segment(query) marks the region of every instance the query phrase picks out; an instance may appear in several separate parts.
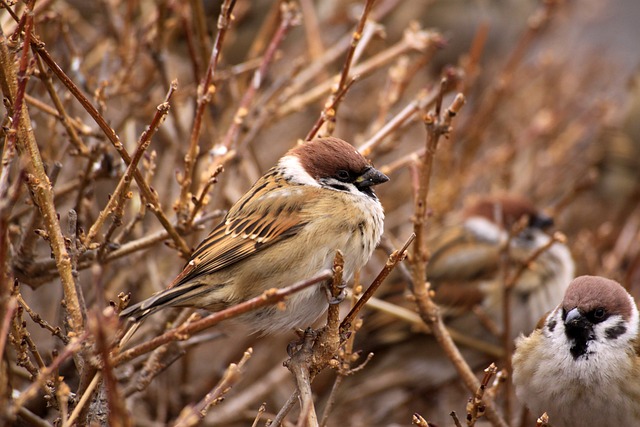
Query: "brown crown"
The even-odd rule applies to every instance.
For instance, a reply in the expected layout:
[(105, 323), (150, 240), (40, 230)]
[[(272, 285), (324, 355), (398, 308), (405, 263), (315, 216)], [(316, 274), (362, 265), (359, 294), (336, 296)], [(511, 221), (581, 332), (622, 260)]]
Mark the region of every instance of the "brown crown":
[(499, 196), (487, 197), (479, 200), (475, 203), (465, 210), (465, 217), (479, 216), (501, 225), (509, 231), (522, 217), (527, 216), (531, 225), (538, 219), (545, 220), (550, 222), (552, 220), (536, 210), (532, 203), (525, 199), (515, 196), (510, 195), (506, 196)]
[(577, 307), (582, 313), (586, 313), (600, 307), (605, 308), (608, 313), (615, 314), (620, 314), (623, 318), (628, 320), (631, 316), (632, 310), (628, 293), (618, 282), (603, 277), (586, 275), (575, 278), (570, 284), (566, 291), (562, 306), (567, 311)]
[(350, 144), (340, 139), (332, 137), (326, 138), (319, 138), (303, 144), (290, 150), (288, 154), (297, 156), (301, 164), (310, 175), (315, 179), (335, 176), (339, 170), (345, 170), (358, 176), (371, 166), (368, 161)]

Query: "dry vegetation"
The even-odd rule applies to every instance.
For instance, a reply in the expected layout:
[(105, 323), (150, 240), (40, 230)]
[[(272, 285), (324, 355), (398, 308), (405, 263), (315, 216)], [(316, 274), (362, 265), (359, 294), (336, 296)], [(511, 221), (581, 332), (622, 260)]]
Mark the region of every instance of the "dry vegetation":
[[(640, 124), (640, 86), (631, 77), (638, 60), (615, 43), (608, 52), (579, 30), (599, 23), (608, 9), (604, 2), (515, 2), (518, 6), (455, 2), (302, 0), (294, 1), (157, 1), (1, 0), (0, 81), (4, 103), (2, 118), (3, 153), (0, 180), (0, 423), (23, 425), (252, 425), (263, 425), (278, 414), (285, 425), (381, 425), (402, 424), (457, 425), (448, 414), (455, 409), (461, 424), (488, 423), (494, 426), (536, 426), (536, 416), (522, 417), (500, 370), (509, 364), (499, 357), (481, 382), (482, 367), (474, 373), (461, 361), (424, 284), (427, 236), (445, 222), (455, 221), (462, 207), (478, 195), (509, 192), (526, 196), (555, 216), (557, 229), (565, 233), (580, 273), (601, 274), (618, 280), (637, 294), (640, 282)], [(413, 291), (417, 310), (455, 364), (461, 378), (432, 390), (418, 373), (399, 375), (418, 348), (381, 373), (361, 350), (378, 332), (356, 317), (340, 324), (336, 307), (319, 339), (307, 333), (285, 370), (287, 343), (295, 339), (293, 332), (274, 337), (247, 336), (201, 314), (167, 309), (146, 321), (123, 352), (115, 344), (122, 328), (116, 314), (129, 300), (138, 301), (169, 284), (195, 246), (249, 186), (298, 140), (331, 133), (353, 143), (392, 179), (377, 191), (387, 214), (384, 243), (352, 285), (356, 295), (371, 284), (401, 283)], [(376, 388), (366, 383), (384, 375), (406, 379)], [(412, 231), (418, 236), (405, 253), (392, 251), (409, 241)], [(333, 276), (339, 284), (339, 259)], [(391, 272), (386, 282), (374, 277)]]

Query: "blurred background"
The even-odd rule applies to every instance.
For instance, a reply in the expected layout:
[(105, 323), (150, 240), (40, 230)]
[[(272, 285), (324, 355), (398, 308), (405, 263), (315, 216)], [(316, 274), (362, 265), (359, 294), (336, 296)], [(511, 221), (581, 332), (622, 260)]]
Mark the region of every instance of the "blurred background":
[[(640, 3), (636, 0), (533, 1), (473, 0), (428, 1), (376, 0), (350, 70), (360, 76), (347, 93), (337, 113), (333, 134), (358, 146), (392, 180), (376, 190), (386, 212), (384, 241), (358, 279), (366, 288), (384, 264), (391, 249), (399, 247), (411, 233), (417, 161), (424, 155), (426, 132), (422, 119), (445, 74), (457, 82), (445, 95), (445, 108), (459, 91), (467, 101), (436, 153), (429, 195), (428, 235), (435, 238), (443, 228), (462, 222), (464, 210), (483, 197), (508, 194), (528, 199), (539, 211), (554, 218), (553, 231), (563, 232), (577, 273), (609, 276), (640, 297), (640, 53)], [(123, 0), (80, 1), (36, 0), (33, 31), (56, 64), (78, 86), (131, 154), (174, 79), (179, 85), (170, 102), (170, 112), (154, 136), (138, 168), (157, 194), (163, 211), (192, 249), (252, 183), (307, 134), (320, 115), (342, 66), (365, 1), (238, 1), (222, 45), (222, 54), (214, 77), (215, 91), (202, 116), (192, 183), (184, 190), (181, 185), (197, 107), (197, 88), (205, 74), (216, 35), (221, 1)], [(174, 356), (148, 386), (137, 387), (147, 356), (117, 368), (118, 383), (134, 426), (170, 425), (186, 405), (200, 400), (219, 380), (225, 368), (251, 346), (255, 350), (237, 385), (206, 416), (201, 425), (251, 425), (262, 402), (267, 404), (260, 426), (277, 412), (294, 389), (294, 381), (282, 364), (293, 332), (274, 337), (248, 336), (222, 325), (172, 346)], [(439, 426), (454, 425), (448, 414), (454, 409), (463, 420), (468, 394), (454, 375), (433, 385), (428, 368), (411, 371), (425, 356), (424, 342), (432, 337), (399, 319), (375, 320), (367, 308), (354, 350), (374, 354), (368, 366), (346, 377), (329, 412), (329, 426), (365, 426), (410, 425), (414, 411)], [(49, 174), (54, 174), (55, 205), (65, 237), (86, 236), (127, 167), (104, 133), (60, 80), (31, 56), (26, 101), (38, 146)], [(123, 291), (136, 302), (167, 286), (185, 262), (133, 182), (120, 225), (107, 222), (91, 245), (76, 244), (77, 284), (83, 295), (83, 311), (100, 312)], [(15, 277), (23, 300), (48, 323), (64, 329), (61, 285), (37, 208), (25, 186), (8, 216), (7, 284)], [(63, 415), (49, 394), (42, 392), (26, 406), (33, 419), (21, 412), (17, 425), (31, 425), (36, 419), (50, 425)], [(10, 7), (18, 18), (25, 12), (24, 2), (2, 2), (0, 25), (17, 62), (23, 50), (18, 25), (6, 9)], [(46, 365), (65, 343), (22, 313), (26, 327)], [(24, 391), (33, 375), (19, 363), (18, 345), (9, 340), (4, 356), (9, 388)], [(253, 95), (250, 86), (255, 73), (265, 62), (267, 47), (276, 39), (283, 17), (281, 6), (286, 4), (294, 18)], [(408, 284), (406, 276), (395, 270), (377, 295), (415, 312), (402, 293)], [(498, 392), (499, 403), (507, 401), (510, 426), (533, 425), (538, 414), (527, 415), (504, 384)], [(336, 373), (326, 369), (313, 385), (319, 412), (326, 406)], [(143, 342), (160, 333), (168, 318), (163, 314), (145, 323), (133, 342)], [(62, 125), (45, 81), (49, 78), (80, 142)], [(73, 393), (82, 383), (76, 365), (69, 361), (58, 372)], [(19, 179), (27, 156), (21, 155), (9, 165), (12, 183)], [(87, 423), (105, 424), (104, 416), (93, 406), (84, 414)], [(400, 341), (380, 338), (399, 327), (405, 330)], [(489, 357), (500, 369), (508, 367), (507, 355)], [(216, 165), (224, 165), (212, 186), (206, 186)], [(77, 222), (70, 221), (69, 210), (77, 211)], [(397, 380), (374, 384), (379, 377)], [(288, 425), (295, 425), (296, 407)]]

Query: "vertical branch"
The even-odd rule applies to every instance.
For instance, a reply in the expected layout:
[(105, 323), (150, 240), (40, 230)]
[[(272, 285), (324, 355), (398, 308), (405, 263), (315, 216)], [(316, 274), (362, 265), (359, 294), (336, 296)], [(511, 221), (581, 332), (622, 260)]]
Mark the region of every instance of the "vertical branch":
[(131, 420), (124, 405), (124, 401), (116, 379), (110, 354), (110, 342), (117, 327), (118, 321), (117, 316), (111, 309), (109, 318), (101, 313), (91, 313), (88, 319), (88, 326), (96, 340), (96, 347), (102, 363), (102, 375), (104, 379), (104, 386), (106, 390), (108, 408), (100, 408), (99, 411), (104, 411), (108, 413), (109, 426), (120, 427), (126, 427), (131, 425)]
[(335, 121), (335, 115), (339, 104), (342, 100), (351, 86), (357, 80), (357, 76), (354, 76), (342, 89), (337, 92), (330, 98), (329, 103), (325, 107), (318, 118), (305, 138), (305, 141), (311, 141), (316, 135), (321, 128), (323, 124)]
[(51, 76), (51, 71), (46, 69), (41, 57), (36, 54), (36, 61), (41, 75), (41, 79), (45, 86), (58, 114), (58, 117), (68, 136), (70, 141), (75, 147), (78, 153), (82, 156), (90, 156), (90, 151), (89, 149), (80, 138), (76, 129), (72, 124), (72, 120), (67, 113), (58, 95), (55, 90)]
[[(326, 115), (326, 136), (333, 134), (335, 126), (335, 120), (341, 100), (353, 81), (349, 79), (349, 75), (354, 57), (355, 52), (363, 33), (364, 27), (368, 16), (373, 6), (374, 0), (367, 0), (355, 30), (352, 36), (351, 44), (350, 44), (337, 87), (333, 88), (325, 109)], [(308, 136), (307, 140), (313, 139), (313, 135)]]
[(422, 292), (421, 285), (426, 277), (426, 264), (430, 258), (426, 244), (425, 224), (427, 211), (427, 200), (434, 159), (440, 137), (449, 133), (451, 120), (466, 101), (462, 95), (458, 94), (449, 110), (445, 119), (441, 119), (440, 114), (443, 98), (447, 88), (453, 83), (445, 76), (441, 81), (440, 88), (434, 100), (435, 115), (427, 114), (424, 119), (427, 130), (427, 138), (425, 154), (422, 160), (422, 164), (419, 169), (418, 186), (414, 202), (414, 233), (416, 237), (416, 243), (413, 247), (412, 267), (413, 283), (416, 287), (413, 292)]
[[(295, 3), (287, 1), (283, 1), (280, 6), (282, 18), (279, 26), (267, 48), (262, 58), (260, 65), (253, 75), (251, 82), (246, 90), (234, 115), (232, 122), (227, 131), (220, 145), (215, 150), (217, 153), (210, 165), (207, 174), (209, 177), (214, 176), (216, 170), (227, 161), (231, 157), (229, 151), (237, 138), (243, 124), (256, 94), (261, 85), (270, 65), (274, 59), (277, 49), (292, 26), (299, 24), (299, 14)], [(207, 189), (207, 184), (203, 187)]]
[(260, 87), (269, 67), (275, 56), (276, 51), (291, 27), (297, 25), (299, 18), (298, 11), (294, 3), (284, 2), (281, 5), (281, 10), (282, 18), (279, 26), (264, 55), (261, 64), (254, 74), (251, 83), (248, 87), (242, 98), (231, 125), (226, 133), (222, 143), (222, 147), (227, 150), (231, 147), (242, 125), (257, 91)]
[[(449, 133), (451, 122), (464, 103), (464, 97), (458, 93), (451, 106), (446, 110), (443, 117), (428, 114), (425, 118), (427, 130), (427, 139), (425, 156), (420, 171), (420, 178), (416, 195), (414, 225), (414, 233), (421, 238), (414, 247), (411, 267), (414, 286), (413, 291), (420, 316), (431, 329), (436, 340), (454, 366), (468, 390), (473, 393), (480, 387), (480, 383), (462, 356), (447, 330), (440, 313), (439, 308), (431, 298), (428, 282), (425, 282), (428, 253), (424, 240), (424, 227), (427, 208), (427, 200), (433, 159), (440, 137)], [(485, 395), (486, 415), (493, 426), (507, 427), (506, 423), (496, 410), (492, 399)], [(440, 94), (436, 103), (435, 111), (440, 111), (442, 97)], [(441, 85), (441, 93), (448, 83), (444, 78)]]
[[(197, 97), (197, 103), (188, 150), (184, 158), (184, 170), (180, 178), (181, 189), (179, 199), (176, 203), (176, 208), (179, 224), (183, 227), (189, 227), (195, 215), (189, 215), (189, 204), (191, 196), (191, 187), (197, 158), (199, 151), (198, 143), (202, 124), (202, 120), (206, 106), (211, 102), (215, 93), (215, 87), (212, 83), (214, 80), (222, 49), (224, 39), (232, 18), (232, 13), (236, 0), (225, 0), (221, 6), (220, 14), (218, 18), (217, 27), (218, 31), (213, 46), (208, 67), (206, 72), (198, 88)], [(194, 206), (194, 211), (198, 208)], [(191, 3), (200, 3), (198, 1)]]
[(20, 152), (26, 154), (28, 159), (26, 169), (28, 174), (27, 181), (42, 215), (63, 287), (65, 305), (69, 318), (69, 326), (72, 333), (78, 336), (82, 331), (84, 322), (72, 273), (70, 257), (66, 247), (64, 237), (57, 216), (51, 184), (46, 174), (43, 162), (33, 133), (33, 129), (26, 106), (23, 102), (27, 79), (26, 72), (28, 61), (28, 54), (32, 35), (33, 13), (29, 4), (26, 11), (25, 34), (22, 55), (17, 76), (4, 34), (0, 33), (0, 83), (4, 96), (11, 100), (13, 108), (13, 121), (9, 139), (16, 138), (11, 144), (16, 144)]

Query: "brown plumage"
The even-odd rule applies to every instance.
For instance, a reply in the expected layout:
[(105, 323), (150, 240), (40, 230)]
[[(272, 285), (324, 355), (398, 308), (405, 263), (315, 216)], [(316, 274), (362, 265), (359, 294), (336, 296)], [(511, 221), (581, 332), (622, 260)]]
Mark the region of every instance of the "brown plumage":
[[(349, 144), (337, 138), (323, 138), (301, 145), (287, 152), (275, 166), (256, 182), (243, 197), (234, 204), (224, 219), (196, 249), (184, 269), (167, 289), (123, 311), (122, 316), (138, 321), (164, 307), (195, 307), (216, 311), (259, 295), (269, 288), (283, 287), (312, 276), (331, 265), (337, 249), (345, 255), (345, 279), (366, 263), (379, 240), (382, 230), (383, 210), (371, 187), (389, 179), (374, 168)], [(289, 299), (286, 311), (269, 307), (250, 313), (241, 318), (253, 331), (275, 332), (298, 326), (306, 326), (326, 310), (326, 298), (318, 286), (296, 294)]]

